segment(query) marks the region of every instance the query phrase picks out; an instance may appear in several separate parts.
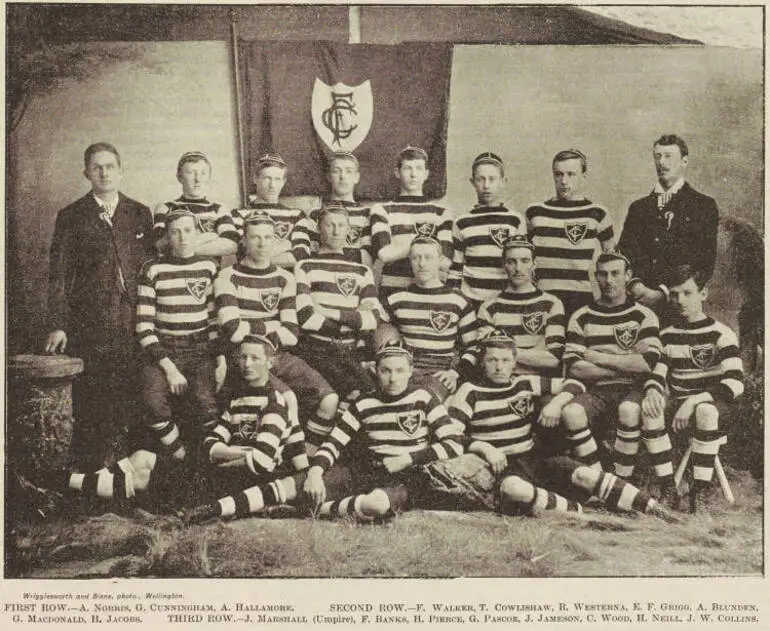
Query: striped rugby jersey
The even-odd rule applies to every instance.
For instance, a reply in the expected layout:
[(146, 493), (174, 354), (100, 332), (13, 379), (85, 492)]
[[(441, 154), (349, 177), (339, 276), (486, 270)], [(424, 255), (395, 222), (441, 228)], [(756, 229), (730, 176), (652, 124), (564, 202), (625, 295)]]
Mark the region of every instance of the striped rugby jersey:
[(205, 199), (189, 199), (184, 196), (181, 196), (175, 200), (166, 202), (158, 205), (154, 212), (153, 219), (154, 223), (153, 230), (156, 241), (165, 235), (166, 229), (165, 220), (167, 213), (173, 210), (184, 209), (188, 210), (195, 215), (196, 229), (198, 233), (215, 233), (220, 237), (229, 239), (237, 243), (239, 239), (239, 235), (232, 218), (220, 204), (211, 202)]
[(445, 369), (459, 365), (460, 354), (473, 346), (477, 337), (478, 324), (475, 313), (467, 300), (455, 290), (445, 287), (423, 288), (413, 283), (406, 289), (396, 291), (385, 298), (383, 303), (386, 313), (386, 319), (396, 326), (406, 344), (414, 354), (415, 367), (420, 367), (420, 357), (425, 356), (444, 358), (446, 362)]
[(508, 237), (526, 233), (525, 220), (521, 214), (501, 206), (492, 207), (476, 206), (468, 213), (461, 216), (454, 221), (453, 238), (454, 253), (448, 283), (452, 287), (459, 288), (462, 294), (472, 300), (479, 301), (490, 300), (499, 294), (505, 287), (507, 279), (502, 260), (503, 244)]
[[(347, 238), (348, 247), (344, 248), (351, 261), (365, 264), (371, 266), (373, 261), (371, 250), (371, 233), (370, 208), (355, 202), (340, 200), (332, 200), (334, 204), (343, 206), (347, 209), (350, 227)], [(320, 239), (318, 229), (319, 215), (321, 208), (312, 210), (308, 221), (309, 243), (309, 252), (301, 254), (302, 258), (308, 258), (316, 255), (320, 246)]]
[(293, 274), (272, 264), (264, 269), (257, 269), (240, 263), (221, 270), (214, 281), (214, 291), (218, 320), (223, 339), (232, 341), (233, 336), (240, 338), (247, 334), (266, 335), (277, 348), (295, 346), (298, 340), (299, 330), (296, 309), (296, 282)]
[(552, 295), (536, 289), (528, 292), (516, 293), (507, 289), (496, 298), (485, 302), (480, 307), (478, 313), (479, 327), (478, 338), (482, 339), (494, 329), (501, 330), (515, 341), (517, 348), (525, 349), (549, 350), (556, 358), (561, 359), (564, 352), (566, 319), (564, 308), (560, 300)]
[[(337, 342), (352, 345), (356, 342), (359, 331), (374, 331), (382, 316), (382, 308), (378, 299), (371, 269), (366, 265), (349, 262), (343, 254), (328, 253), (299, 262), (294, 270), (297, 283), (297, 316), (302, 330), (312, 338), (328, 342)], [(331, 320), (317, 311), (316, 305), (342, 311), (341, 322)]]
[(437, 460), (445, 460), (462, 454), (462, 426), (450, 419), (444, 406), (435, 395), (422, 388), (409, 387), (402, 395), (391, 397), (374, 392), (363, 394), (345, 411), (339, 416), (336, 424), (326, 441), (311, 458), (311, 466), (320, 466), (326, 471), (336, 462), (341, 452), (358, 431), (364, 432), (365, 443), (371, 455), (378, 461), (390, 456), (410, 455), (413, 465), (421, 465)]
[(593, 295), (593, 279), (595, 262), (603, 244), (614, 240), (614, 231), (610, 215), (604, 208), (587, 200), (566, 201), (552, 199), (546, 202), (531, 205), (525, 212), (528, 225), (527, 233), (535, 248), (537, 277), (539, 289), (558, 295), (562, 292), (584, 293)]
[(463, 383), (452, 398), (449, 413), (450, 417), (463, 425), (465, 429), (464, 445), (467, 449), (474, 441), (483, 441), (495, 447), (507, 455), (519, 455), (531, 451), (535, 445), (532, 424), (536, 421), (535, 412), (538, 407), (536, 398), (546, 394), (557, 394), (563, 390), (576, 395), (585, 391), (585, 387), (577, 380), (526, 375), (513, 378), (512, 384), (498, 385), (487, 381)]
[(744, 392), (743, 369), (737, 336), (729, 327), (707, 316), (700, 321), (667, 327), (661, 331), (662, 354), (644, 388), (656, 388), (664, 392), (668, 391), (674, 399), (682, 399), (695, 394), (710, 393), (713, 399), (730, 403)]
[[(434, 237), (442, 246), (442, 254), (451, 259), (453, 250), (452, 237), (452, 222), (449, 210), (428, 200), (423, 196), (400, 196), (394, 200), (383, 204), (375, 204), (371, 209), (371, 228), (372, 254), (377, 257), (381, 249), (392, 243), (406, 246), (417, 236)], [(380, 286), (384, 293), (388, 293), (394, 289), (408, 287), (412, 281), (412, 271), (409, 257), (383, 264)]]
[[(251, 195), (246, 208), (239, 208), (231, 210), (231, 215), (239, 236), (243, 235), (244, 221), (253, 210), (264, 210), (275, 223), (276, 246), (273, 256), (276, 257), (286, 252), (291, 252), (297, 261), (307, 256), (303, 253), (310, 252), (309, 230), (309, 223), (305, 214), (302, 210), (288, 207), (280, 203), (262, 202), (257, 200)], [(238, 258), (242, 258), (244, 254), (243, 248), (239, 245)]]
[[(612, 308), (597, 303), (578, 309), (571, 318), (568, 325), (564, 358), (564, 363), (568, 371), (575, 362), (583, 359), (585, 351), (589, 349), (617, 355), (641, 354), (651, 369), (659, 359), (662, 349), (659, 337), (659, 324), (657, 316), (650, 309), (631, 300)], [(620, 384), (632, 384), (638, 380), (634, 375), (598, 379), (595, 385)]]
[(212, 341), (218, 338), (214, 309), (213, 282), (218, 267), (212, 258), (193, 256), (186, 259), (165, 257), (146, 262), (139, 273), (137, 295), (137, 321), (135, 329), (141, 346), (149, 355), (154, 362), (168, 356), (159, 336), (181, 337), (200, 334)]
[(243, 384), (231, 397), (226, 409), (222, 414), (220, 422), (208, 434), (204, 440), (204, 449), (209, 455), (216, 444), (251, 447), (253, 451), (247, 452), (246, 463), (249, 469), (256, 475), (271, 473), (284, 462), (291, 463), (293, 469), (299, 471), (308, 468), (308, 460), (305, 449), (303, 430), (299, 424), (290, 420), (285, 400), (281, 394), (268, 385), (256, 387)]

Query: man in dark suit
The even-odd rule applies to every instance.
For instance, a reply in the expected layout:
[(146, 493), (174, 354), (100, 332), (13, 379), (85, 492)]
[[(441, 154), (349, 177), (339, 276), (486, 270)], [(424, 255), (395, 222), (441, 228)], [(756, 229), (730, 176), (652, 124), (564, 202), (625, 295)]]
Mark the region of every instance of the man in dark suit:
[(143, 262), (153, 256), (152, 217), (149, 208), (119, 192), (122, 175), (120, 157), (116, 148), (108, 143), (96, 143), (87, 148), (84, 155), (84, 175), (91, 183), (91, 191), (58, 213), (50, 253), (48, 300), (49, 334), (45, 343), (45, 352), (64, 352), (84, 359), (84, 373), (75, 382), (73, 389), (73, 409), (75, 424), (72, 448), (76, 466), (88, 469), (111, 465), (128, 450), (129, 430), (139, 424), (136, 349), (134, 334), (137, 274)]
[(629, 209), (618, 246), (631, 262), (633, 276), (628, 288), (633, 298), (661, 313), (666, 304), (667, 290), (665, 279), (668, 270), (683, 264), (694, 266), (706, 283), (714, 273), (719, 209), (714, 199), (695, 190), (684, 180), (688, 159), (688, 147), (683, 139), (675, 135), (663, 135), (654, 143), (653, 152), (658, 181), (650, 195), (633, 202)]

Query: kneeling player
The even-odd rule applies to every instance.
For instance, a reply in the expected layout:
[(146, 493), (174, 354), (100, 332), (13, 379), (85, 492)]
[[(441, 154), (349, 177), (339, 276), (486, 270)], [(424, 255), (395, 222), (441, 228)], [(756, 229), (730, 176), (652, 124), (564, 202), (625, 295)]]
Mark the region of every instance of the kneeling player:
[(743, 372), (737, 337), (730, 328), (706, 315), (702, 305), (708, 294), (704, 283), (694, 268), (686, 265), (674, 268), (669, 277), (669, 301), (673, 312), (679, 316), (677, 322), (661, 331), (662, 354), (645, 386), (645, 394), (642, 404), (642, 421), (656, 430), (667, 449), (651, 451), (655, 468), (667, 474), (668, 488), (662, 489), (672, 496), (672, 468), (670, 439), (666, 431), (665, 419), (669, 419), (674, 432), (685, 430), (694, 424), (692, 445), (694, 486), (690, 495), (690, 512), (696, 512), (703, 490), (709, 486), (713, 476), (715, 462), (724, 429), (724, 418), (729, 406), (743, 391)]
[[(295, 500), (302, 485), (319, 516), (331, 518), (347, 514), (365, 520), (387, 517), (408, 507), (420, 493), (419, 483), (413, 475), (414, 467), (438, 460), (444, 460), (461, 454), (461, 427), (450, 419), (443, 405), (428, 390), (410, 385), (412, 358), (409, 351), (397, 344), (386, 344), (377, 353), (376, 365), (378, 389), (360, 396), (342, 415), (326, 441), (314, 455), (306, 479), (300, 474), (261, 486), (255, 486), (234, 497), (228, 497), (195, 512), (191, 520), (196, 522), (219, 516), (242, 517), (271, 505)], [(367, 447), (366, 456), (348, 467), (335, 465), (342, 451), (360, 431)]]
[(499, 482), (500, 508), (505, 514), (526, 514), (536, 510), (582, 511), (582, 507), (574, 498), (594, 496), (613, 509), (628, 511), (635, 510), (670, 520), (671, 516), (650, 496), (614, 475), (591, 468), (565, 456), (544, 457), (535, 441), (532, 428), (536, 407), (536, 397), (556, 393), (552, 400), (542, 408), (538, 422), (546, 426), (558, 425), (562, 407), (585, 389), (576, 380), (533, 376), (513, 377), (516, 361), (516, 343), (503, 333), (495, 332), (480, 343), (483, 378), (461, 385), (449, 408), (450, 417), (465, 425), (467, 450), (486, 460)]

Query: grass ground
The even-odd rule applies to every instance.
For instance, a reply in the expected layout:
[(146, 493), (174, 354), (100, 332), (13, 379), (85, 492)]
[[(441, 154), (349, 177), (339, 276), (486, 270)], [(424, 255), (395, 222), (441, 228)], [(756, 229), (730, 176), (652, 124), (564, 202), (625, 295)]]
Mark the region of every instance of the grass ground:
[(582, 515), (546, 514), (536, 517), (505, 517), (490, 513), (411, 511), (384, 525), (359, 525), (348, 521), (328, 522), (305, 519), (253, 519), (186, 527), (178, 519), (135, 512), (132, 517), (108, 514), (74, 522), (56, 522), (10, 531), (7, 570), (14, 576), (34, 578), (66, 578), (120, 576), (167, 577), (464, 577), (711, 576), (759, 576), (762, 572), (762, 486), (748, 473), (728, 471), (737, 502), (729, 507), (715, 488), (707, 513), (684, 517), (684, 525), (671, 525), (650, 517), (591, 512)]

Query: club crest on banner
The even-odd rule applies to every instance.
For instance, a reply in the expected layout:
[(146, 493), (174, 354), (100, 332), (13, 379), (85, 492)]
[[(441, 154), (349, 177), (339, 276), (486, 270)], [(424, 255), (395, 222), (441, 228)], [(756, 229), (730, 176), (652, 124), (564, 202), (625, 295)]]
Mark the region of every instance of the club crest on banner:
[(186, 288), (189, 294), (202, 303), (205, 299), (205, 294), (211, 282), (207, 279), (186, 279)]
[(274, 311), (279, 303), (281, 292), (280, 288), (274, 288), (262, 290), (259, 293), (260, 300), (266, 311)]
[(353, 151), (362, 143), (370, 131), (373, 119), (373, 96), (370, 79), (356, 86), (349, 86), (340, 82), (330, 86), (316, 77), (311, 98), (311, 115), (315, 131), (328, 148), (334, 151)]
[(359, 226), (354, 226), (350, 225), (348, 229), (347, 240), (348, 245), (353, 246), (358, 245), (363, 229)]
[(518, 393), (513, 399), (511, 399), (508, 404), (510, 409), (519, 417), (526, 417), (534, 411), (534, 404), (532, 399), (532, 395), (530, 392)]
[(542, 330), (545, 322), (545, 312), (539, 311), (541, 312), (534, 312), (523, 315), (522, 322), (524, 329), (531, 335), (536, 335)]
[(505, 227), (489, 227), (489, 233), (494, 242), (501, 248), (510, 235), (510, 229)]
[(690, 346), (689, 349), (690, 356), (694, 364), (700, 368), (707, 368), (713, 364), (716, 354), (716, 349), (714, 345), (709, 343), (710, 344), (696, 345)]
[(286, 221), (275, 221), (275, 235), (279, 240), (283, 240), (287, 239), (291, 231), (292, 226), (290, 222)]
[(424, 412), (420, 410), (404, 413), (397, 415), (397, 422), (400, 429), (407, 435), (411, 437), (415, 436), (421, 426), (424, 419)]
[(347, 297), (352, 295), (356, 291), (358, 284), (356, 275), (346, 274), (336, 274), (336, 279), (337, 287), (343, 295)]
[(434, 237), (436, 232), (436, 225), (432, 223), (428, 222), (415, 222), (414, 227), (415, 231), (418, 236), (428, 238)]
[(583, 222), (577, 223), (567, 223), (565, 226), (565, 233), (570, 242), (574, 245), (576, 245), (583, 241), (586, 235), (588, 227), (587, 223)]
[(451, 312), (436, 311), (430, 310), (430, 319), (431, 325), (435, 331), (442, 332), (447, 329), (451, 322)]
[(620, 347), (625, 350), (630, 350), (636, 342), (640, 331), (640, 327), (639, 323), (634, 322), (613, 326), (614, 335), (615, 339)]

